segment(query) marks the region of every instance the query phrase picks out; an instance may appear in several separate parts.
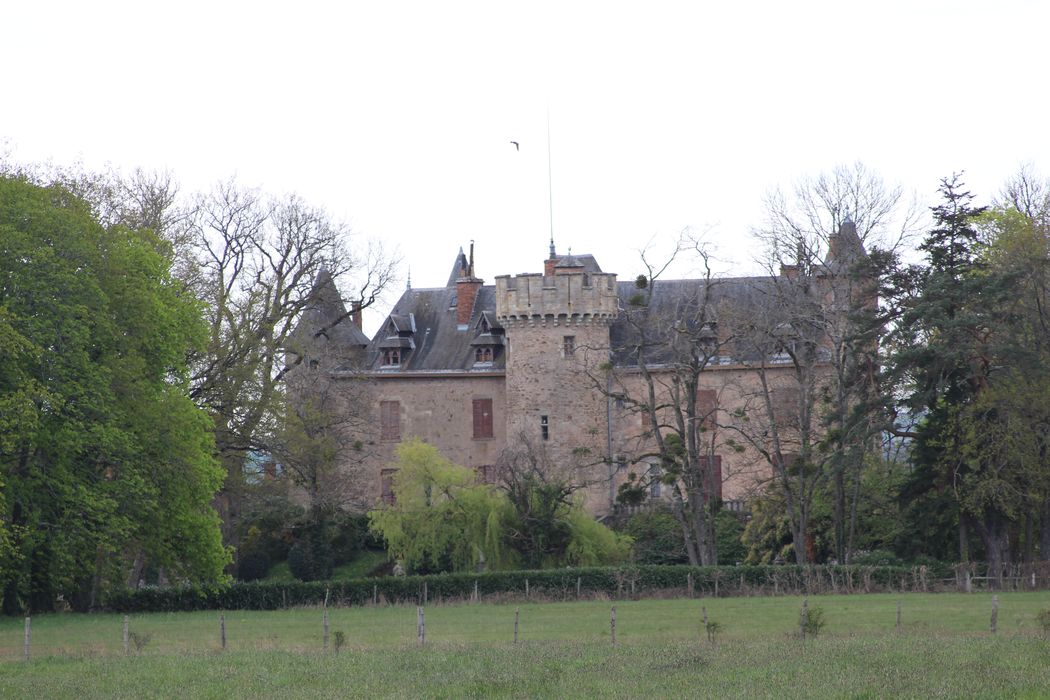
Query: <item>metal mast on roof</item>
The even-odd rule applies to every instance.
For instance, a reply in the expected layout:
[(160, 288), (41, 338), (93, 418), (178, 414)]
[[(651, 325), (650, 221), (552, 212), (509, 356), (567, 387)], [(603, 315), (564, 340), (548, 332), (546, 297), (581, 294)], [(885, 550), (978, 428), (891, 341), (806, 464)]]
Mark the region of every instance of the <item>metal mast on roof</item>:
[(547, 135), (548, 157), (548, 174), (549, 196), (550, 232), (550, 260), (556, 256), (553, 234), (553, 203), (552, 192), (551, 159), (550, 130), (549, 105), (547, 111)]

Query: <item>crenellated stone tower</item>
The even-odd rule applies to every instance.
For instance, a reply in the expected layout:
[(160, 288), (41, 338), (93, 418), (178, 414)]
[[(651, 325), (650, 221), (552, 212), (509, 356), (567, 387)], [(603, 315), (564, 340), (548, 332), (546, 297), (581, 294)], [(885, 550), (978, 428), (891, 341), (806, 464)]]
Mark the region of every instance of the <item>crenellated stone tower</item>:
[(543, 273), (496, 276), (496, 314), (505, 331), (508, 343), (506, 362), (506, 418), (508, 446), (513, 448), (523, 435), (534, 445), (545, 447), (554, 466), (571, 472), (573, 478), (589, 484), (586, 500), (594, 513), (608, 511), (608, 465), (604, 462), (610, 452), (608, 401), (594, 385), (602, 377), (602, 366), (609, 361), (610, 326), (618, 314), (616, 274), (602, 272), (591, 256), (556, 255), (552, 246), (550, 259), (546, 260)]

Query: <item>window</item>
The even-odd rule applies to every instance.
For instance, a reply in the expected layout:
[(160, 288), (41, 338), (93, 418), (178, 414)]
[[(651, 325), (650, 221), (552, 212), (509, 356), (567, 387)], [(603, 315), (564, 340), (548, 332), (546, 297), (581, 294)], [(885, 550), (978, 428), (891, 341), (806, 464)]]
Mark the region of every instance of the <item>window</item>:
[(703, 428), (709, 430), (715, 428), (715, 423), (717, 404), (717, 394), (715, 390), (711, 389), (698, 389), (697, 393), (696, 408), (696, 418), (700, 421)]
[[(715, 455), (711, 457), (703, 456), (699, 458), (699, 466), (705, 479), (709, 476), (712, 480), (713, 492), (714, 499), (722, 500), (722, 459), (720, 455)], [(708, 472), (710, 468), (714, 472)]]
[(567, 358), (575, 356), (576, 342), (575, 336), (568, 335), (563, 337), (563, 357)]
[(549, 421), (547, 415), (541, 415), (540, 418), (541, 438), (545, 441), (549, 440)]
[(394, 348), (390, 349), (383, 350), (383, 366), (399, 366), (401, 362), (401, 350), (398, 348)]
[(393, 490), (393, 475), (398, 471), (395, 469), (381, 469), (381, 499), (382, 503), (391, 505), (395, 503), (396, 499)]
[(493, 437), (493, 404), (492, 399), (484, 398), (473, 399), (473, 439), (487, 439)]
[(496, 469), (494, 465), (481, 465), (475, 467), (476, 481), (480, 484), (486, 484), (490, 485), (496, 483)]
[(770, 389), (770, 400), (773, 410), (773, 418), (777, 424), (786, 427), (792, 425), (796, 425), (800, 414), (800, 387), (796, 385), (789, 385)]
[(661, 479), (663, 470), (659, 465), (653, 465), (649, 467), (648, 474), (650, 482), (650, 498), (655, 499), (659, 499), (661, 496), (661, 491), (662, 483)]
[(491, 347), (478, 347), (475, 351), (475, 363), (491, 363), (493, 360), (493, 351)]
[(399, 441), (401, 438), (401, 430), (400, 403), (397, 401), (380, 401), (380, 407), (381, 429), (381, 439), (385, 441)]

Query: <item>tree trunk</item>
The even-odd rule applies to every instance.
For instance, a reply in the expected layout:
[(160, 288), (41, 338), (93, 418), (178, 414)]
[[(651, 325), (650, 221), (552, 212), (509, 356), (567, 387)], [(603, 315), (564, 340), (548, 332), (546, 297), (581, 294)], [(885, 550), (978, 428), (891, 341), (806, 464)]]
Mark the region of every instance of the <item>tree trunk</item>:
[(850, 504), (849, 521), (849, 530), (845, 554), (846, 558), (840, 561), (841, 564), (847, 564), (851, 563), (852, 555), (855, 548), (858, 513), (859, 502), (861, 486), (861, 472), (863, 461), (854, 469), (853, 480), (853, 491)]
[(140, 547), (138, 547), (126, 582), (127, 587), (133, 589), (137, 589), (139, 585), (146, 560), (144, 550)]
[(697, 552), (693, 537), (691, 533), (691, 528), (686, 518), (680, 496), (676, 496), (674, 503), (673, 513), (678, 521), (682, 531), (683, 541), (690, 565), (695, 566), (701, 565)]
[(835, 554), (836, 560), (840, 563), (845, 563), (846, 559), (846, 502), (844, 472), (844, 465), (840, 464), (834, 471), (834, 509), (833, 516), (834, 520)]
[(1050, 494), (1044, 500), (1042, 505), (1040, 523), (1040, 536), (1039, 559), (1045, 561), (1050, 559)]
[(959, 559), (960, 563), (969, 563), (969, 549), (967, 528), (965, 516), (960, 512), (958, 522), (959, 554)]
[(988, 581), (989, 589), (998, 590), (1002, 588), (1002, 572), (1008, 558), (1008, 529), (1002, 517), (996, 513), (986, 515), (976, 523), (985, 548), (985, 554), (988, 566)]

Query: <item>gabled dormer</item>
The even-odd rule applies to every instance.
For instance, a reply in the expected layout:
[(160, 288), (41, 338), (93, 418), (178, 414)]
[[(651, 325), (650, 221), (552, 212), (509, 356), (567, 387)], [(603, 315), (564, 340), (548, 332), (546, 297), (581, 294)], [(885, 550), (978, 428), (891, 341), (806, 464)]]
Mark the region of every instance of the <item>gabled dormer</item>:
[(416, 347), (414, 339), (416, 328), (414, 313), (407, 314), (391, 314), (388, 318), (383, 330), (384, 336), (378, 345), (379, 351), (379, 367), (383, 369), (396, 369), (402, 367), (407, 363), (410, 353)]
[(503, 327), (499, 325), (494, 312), (490, 310), (485, 310), (480, 313), (477, 321), (472, 328), (475, 335), (470, 345), (473, 356), (473, 366), (482, 368), (490, 366), (495, 362), (505, 345), (505, 335)]

